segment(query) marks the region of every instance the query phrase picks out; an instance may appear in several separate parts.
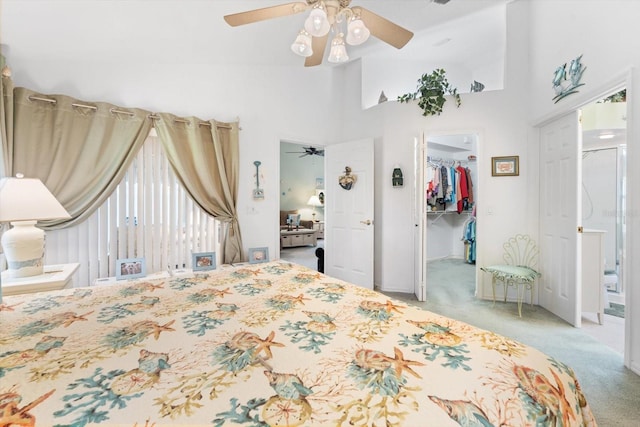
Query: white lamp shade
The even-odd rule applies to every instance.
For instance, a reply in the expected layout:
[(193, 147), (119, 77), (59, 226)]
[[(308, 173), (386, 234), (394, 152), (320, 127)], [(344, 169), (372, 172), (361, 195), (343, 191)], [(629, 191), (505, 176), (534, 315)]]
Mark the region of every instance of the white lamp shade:
[(4, 178), (0, 180), (0, 222), (11, 222), (13, 227), (2, 235), (1, 243), (8, 265), (8, 277), (13, 278), (26, 277), (43, 274), (43, 264), (45, 235), (44, 231), (35, 227), (37, 220), (67, 218), (71, 217), (44, 184), (38, 179), (19, 178)]
[(310, 57), (313, 53), (311, 42), (311, 38), (309, 34), (305, 30), (301, 30), (297, 36), (295, 41), (291, 46), (292, 51), (298, 55), (305, 57)]
[(312, 195), (309, 199), (306, 205), (315, 206), (313, 207), (322, 206), (322, 204), (318, 196), (314, 195)]
[(38, 179), (28, 178), (2, 178), (0, 181), (0, 222), (25, 221), (50, 219), (71, 218), (69, 214), (42, 182)]
[(344, 41), (344, 34), (340, 33), (332, 40), (330, 53), (328, 59), (329, 62), (336, 63), (346, 62), (349, 58), (346, 49)]
[(355, 46), (363, 43), (369, 38), (370, 34), (369, 30), (361, 19), (356, 18), (349, 21), (348, 27), (348, 31), (346, 41), (350, 45)]
[(330, 28), (330, 24), (327, 18), (327, 15), (325, 10), (321, 8), (314, 8), (310, 13), (309, 17), (305, 21), (305, 30), (311, 35), (315, 37), (321, 37), (327, 34)]

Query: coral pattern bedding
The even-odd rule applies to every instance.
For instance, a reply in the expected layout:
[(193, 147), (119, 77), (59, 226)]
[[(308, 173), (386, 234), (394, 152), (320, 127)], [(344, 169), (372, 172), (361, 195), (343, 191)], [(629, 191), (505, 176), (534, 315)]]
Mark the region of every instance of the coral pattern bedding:
[(5, 297), (0, 309), (0, 425), (219, 426), (316, 426), (320, 425), (405, 426), (555, 426), (596, 425), (572, 370), (560, 361), (506, 337), (390, 299), (381, 294), (337, 280), (298, 265), (279, 262), (225, 266), (217, 270), (153, 280), (138, 279), (107, 286), (78, 288), (38, 294)]

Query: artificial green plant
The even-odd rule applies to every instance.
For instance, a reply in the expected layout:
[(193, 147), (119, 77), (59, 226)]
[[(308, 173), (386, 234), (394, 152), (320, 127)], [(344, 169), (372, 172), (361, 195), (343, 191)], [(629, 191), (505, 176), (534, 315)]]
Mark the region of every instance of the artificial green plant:
[(440, 115), (442, 113), (444, 104), (446, 101), (445, 95), (452, 95), (456, 102), (458, 108), (461, 104), (461, 98), (457, 91), (448, 81), (446, 77), (446, 71), (443, 69), (436, 69), (431, 73), (423, 74), (418, 81), (418, 85), (415, 92), (398, 96), (398, 101), (402, 103), (406, 103), (412, 100), (418, 100), (418, 105), (423, 111), (422, 116)]

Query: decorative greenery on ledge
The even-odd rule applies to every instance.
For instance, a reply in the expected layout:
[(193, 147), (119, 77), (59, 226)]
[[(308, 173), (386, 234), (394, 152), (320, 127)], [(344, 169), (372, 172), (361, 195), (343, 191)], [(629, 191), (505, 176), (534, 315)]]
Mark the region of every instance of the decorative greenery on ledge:
[(423, 74), (418, 81), (418, 85), (415, 92), (398, 96), (398, 101), (402, 103), (407, 103), (412, 100), (418, 100), (418, 105), (423, 111), (423, 116), (440, 115), (443, 110), (444, 103), (446, 102), (445, 95), (452, 95), (456, 102), (458, 108), (461, 104), (461, 99), (457, 91), (448, 81), (446, 77), (446, 71), (443, 69), (437, 69), (429, 74)]

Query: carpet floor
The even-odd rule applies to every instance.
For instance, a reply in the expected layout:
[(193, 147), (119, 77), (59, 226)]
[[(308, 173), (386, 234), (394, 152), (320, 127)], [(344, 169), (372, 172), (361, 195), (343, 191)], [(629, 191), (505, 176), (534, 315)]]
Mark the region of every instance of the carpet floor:
[(537, 348), (572, 367), (579, 380), (599, 426), (640, 426), (640, 377), (624, 367), (623, 357), (582, 330), (571, 326), (556, 316), (541, 307), (524, 304), (522, 308), (522, 318), (518, 317), (516, 303), (492, 302), (475, 298), (475, 267), (457, 259), (447, 259), (428, 263), (427, 301), (419, 303), (413, 295), (383, 292), (392, 297), (433, 312), (464, 321), (475, 326), (496, 332)]

